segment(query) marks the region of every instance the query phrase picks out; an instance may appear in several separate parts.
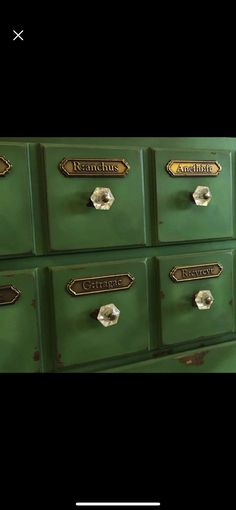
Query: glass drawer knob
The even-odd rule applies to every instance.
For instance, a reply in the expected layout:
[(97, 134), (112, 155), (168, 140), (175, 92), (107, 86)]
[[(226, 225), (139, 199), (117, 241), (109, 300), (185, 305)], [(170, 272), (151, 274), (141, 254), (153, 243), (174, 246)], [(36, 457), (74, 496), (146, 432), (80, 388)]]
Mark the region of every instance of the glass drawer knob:
[(197, 187), (192, 195), (194, 201), (197, 206), (207, 206), (211, 200), (212, 199), (212, 195), (210, 191), (209, 187), (203, 186), (197, 186)]
[(111, 207), (115, 199), (110, 189), (108, 188), (97, 187), (95, 189), (90, 197), (90, 199), (94, 207), (99, 210), (109, 210)]
[(120, 310), (113, 304), (108, 304), (100, 307), (93, 316), (105, 327), (116, 325), (118, 321), (120, 316)]
[(197, 292), (194, 297), (195, 303), (199, 310), (203, 310), (210, 309), (214, 301), (214, 299), (210, 291), (208, 290), (202, 290), (198, 292)]

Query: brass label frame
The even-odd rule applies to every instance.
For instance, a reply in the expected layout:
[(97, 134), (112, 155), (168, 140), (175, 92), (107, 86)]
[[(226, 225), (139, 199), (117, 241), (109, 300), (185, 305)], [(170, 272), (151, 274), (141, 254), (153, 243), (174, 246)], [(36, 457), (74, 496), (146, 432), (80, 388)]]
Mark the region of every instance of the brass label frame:
[[(202, 279), (215, 278), (221, 275), (223, 271), (223, 266), (217, 262), (215, 263), (200, 264), (194, 265), (180, 266), (176, 266), (170, 271), (169, 275), (173, 282), (180, 282), (198, 280)], [(191, 274), (192, 271), (192, 276)]]
[(12, 165), (5, 157), (0, 155), (0, 176), (4, 176), (12, 169)]
[[(218, 176), (222, 169), (222, 167), (218, 161), (212, 160), (187, 160), (183, 159), (181, 160), (173, 160), (169, 161), (166, 167), (167, 172), (173, 177), (214, 177)], [(184, 168), (180, 171), (180, 166)]]
[(65, 175), (71, 177), (123, 177), (127, 175), (130, 169), (130, 166), (125, 159), (113, 158), (79, 158), (67, 157), (62, 160), (59, 164), (59, 170)]
[(0, 286), (0, 306), (4, 305), (11, 304), (15, 303), (18, 298), (20, 297), (21, 293), (21, 292), (12, 285), (11, 284), (9, 285), (4, 285)]
[(123, 274), (107, 275), (103, 276), (85, 277), (76, 279), (72, 279), (66, 286), (67, 290), (70, 294), (74, 296), (78, 296), (94, 294), (107, 292), (111, 292), (129, 289), (133, 284), (136, 279), (129, 273), (121, 273)]

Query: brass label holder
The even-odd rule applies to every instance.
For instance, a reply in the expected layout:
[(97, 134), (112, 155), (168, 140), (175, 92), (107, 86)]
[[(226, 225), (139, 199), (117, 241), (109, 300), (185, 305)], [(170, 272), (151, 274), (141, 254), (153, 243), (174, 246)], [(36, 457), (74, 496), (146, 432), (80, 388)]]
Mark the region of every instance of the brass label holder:
[(125, 274), (120, 274), (104, 276), (93, 277), (74, 279), (70, 281), (67, 285), (67, 290), (70, 294), (74, 296), (78, 296), (98, 293), (111, 292), (129, 289), (134, 282), (135, 278), (128, 273), (123, 273)]
[(4, 286), (0, 286), (0, 306), (3, 305), (11, 304), (15, 303), (18, 298), (20, 297), (21, 293), (21, 292), (12, 285), (2, 285)]
[(218, 175), (222, 169), (221, 165), (217, 161), (209, 160), (172, 160), (168, 162), (166, 168), (167, 172), (173, 177), (214, 177)]
[(171, 279), (175, 282), (180, 282), (196, 280), (211, 278), (219, 277), (223, 270), (223, 266), (218, 263), (210, 263), (208, 264), (195, 265), (183, 266), (176, 266), (171, 270), (169, 275)]
[(12, 166), (11, 164), (5, 157), (1, 156), (0, 157), (0, 176), (4, 176), (11, 170)]
[(64, 175), (72, 177), (123, 177), (127, 175), (130, 169), (130, 165), (123, 159), (89, 158), (64, 158), (59, 164), (59, 169)]

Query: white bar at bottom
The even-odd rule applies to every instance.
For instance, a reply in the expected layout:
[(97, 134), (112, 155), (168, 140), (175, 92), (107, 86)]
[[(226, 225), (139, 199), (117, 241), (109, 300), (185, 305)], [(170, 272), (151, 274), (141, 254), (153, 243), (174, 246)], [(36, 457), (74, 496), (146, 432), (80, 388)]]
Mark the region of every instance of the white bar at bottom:
[(101, 506), (116, 506), (120, 507), (125, 506), (140, 506), (144, 507), (155, 506), (160, 506), (160, 502), (153, 502), (143, 503), (125, 502), (127, 503), (121, 502), (123, 503), (113, 502), (109, 503), (107, 502), (103, 503), (99, 502), (99, 503), (77, 502), (76, 505), (77, 506)]

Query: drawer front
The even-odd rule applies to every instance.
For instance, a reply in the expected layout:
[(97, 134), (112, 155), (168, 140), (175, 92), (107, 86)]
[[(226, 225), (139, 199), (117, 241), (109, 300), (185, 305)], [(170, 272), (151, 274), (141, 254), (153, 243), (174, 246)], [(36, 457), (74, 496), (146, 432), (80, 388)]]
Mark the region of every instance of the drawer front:
[(36, 280), (37, 270), (31, 270), (21, 271), (8, 271), (0, 272), (0, 320), (1, 324), (0, 333), (0, 372), (38, 372), (40, 369), (40, 355), (38, 333), (37, 306), (38, 302), (36, 292)]
[[(139, 246), (145, 245), (146, 241), (144, 200), (142, 152), (140, 149), (118, 148), (100, 148), (62, 145), (43, 144), (42, 148), (46, 173), (46, 177), (48, 212), (50, 247), (50, 251), (64, 251), (126, 246), (134, 245)], [(104, 188), (109, 189), (115, 200), (108, 209), (96, 209), (90, 199), (96, 188)], [(118, 167), (122, 168), (123, 160), (128, 164), (129, 169), (127, 174), (122, 176), (114, 170), (117, 165), (116, 160), (120, 162)], [(77, 169), (70, 174), (69, 168)], [(78, 168), (84, 170), (83, 176)]]
[(232, 342), (226, 344), (222, 344), (204, 349), (190, 351), (165, 357), (158, 359), (148, 360), (140, 362), (105, 370), (102, 372), (125, 373), (236, 373), (236, 342)]
[[(149, 350), (150, 346), (149, 332), (146, 259), (140, 260), (131, 260), (109, 263), (51, 268), (57, 343), (57, 367), (67, 367), (95, 361)], [(101, 324), (97, 318), (100, 307), (113, 303), (120, 312), (118, 322), (107, 327)], [(84, 279), (79, 283), (81, 295), (72, 295), (67, 288), (68, 283), (75, 279)], [(100, 293), (101, 287), (107, 290)]]
[[(202, 340), (234, 331), (234, 302), (233, 279), (233, 254), (231, 250), (215, 252), (165, 257), (160, 257), (158, 261), (159, 267), (162, 342), (164, 345), (179, 344), (196, 340)], [(206, 295), (202, 291), (209, 291)]]
[[(234, 238), (232, 186), (232, 161), (230, 152), (222, 151), (206, 151), (194, 150), (190, 151), (176, 150), (155, 150), (156, 176), (156, 185), (158, 216), (158, 237), (157, 242), (164, 243), (176, 243), (189, 241)], [(205, 193), (208, 187), (211, 196), (210, 200), (205, 198)], [(199, 162), (198, 166), (193, 162)], [(207, 165), (209, 161), (213, 163)]]
[(11, 255), (30, 254), (34, 252), (33, 241), (32, 221), (31, 200), (31, 195), (29, 169), (28, 148), (27, 144), (7, 144), (0, 143), (0, 208), (1, 232), (0, 257)]

